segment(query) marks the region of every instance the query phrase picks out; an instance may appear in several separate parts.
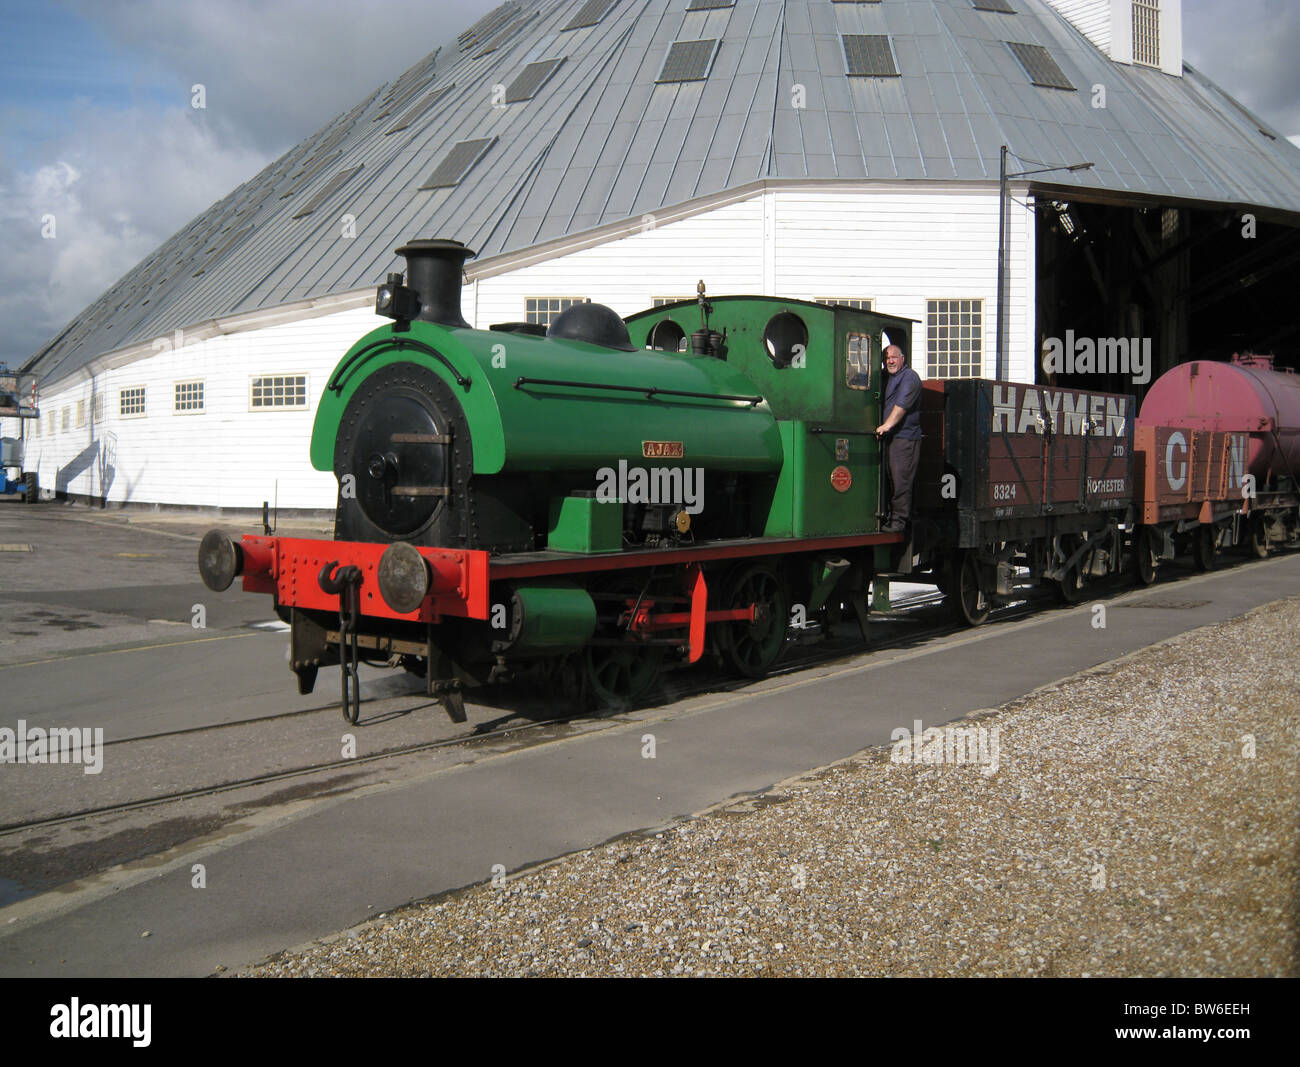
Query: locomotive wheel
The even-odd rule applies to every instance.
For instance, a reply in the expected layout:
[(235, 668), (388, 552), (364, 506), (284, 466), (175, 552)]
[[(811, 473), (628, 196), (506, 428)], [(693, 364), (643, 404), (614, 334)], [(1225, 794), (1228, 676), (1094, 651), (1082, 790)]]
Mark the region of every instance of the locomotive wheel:
[(776, 663), (784, 649), (789, 623), (789, 596), (784, 584), (776, 572), (766, 566), (758, 565), (739, 570), (727, 582), (722, 603), (724, 609), (741, 608), (756, 605), (758, 617), (752, 622), (719, 623), (719, 646), (725, 660), (733, 670), (745, 677), (763, 678)]
[(1250, 517), (1247, 544), (1249, 552), (1256, 558), (1262, 559), (1267, 557), (1269, 552), (1266, 524), (1262, 515), (1257, 514)]
[(586, 658), (580, 654), (564, 656), (546, 669), (547, 683), (545, 690), (565, 703), (580, 708), (586, 699), (586, 679), (582, 661)]
[(1198, 571), (1210, 571), (1215, 568), (1217, 555), (1216, 532), (1213, 525), (1203, 524), (1197, 530), (1194, 536), (1192, 557), (1195, 566)]
[(1154, 536), (1146, 527), (1141, 527), (1137, 532), (1134, 544), (1134, 553), (1137, 577), (1140, 584), (1144, 586), (1150, 586), (1155, 581), (1157, 568), (1154, 549)]
[(954, 609), (959, 619), (970, 626), (979, 626), (987, 620), (991, 607), (989, 599), (980, 587), (978, 562), (976, 553), (970, 549), (961, 554), (960, 563), (956, 566), (954, 578), (949, 596)]
[(588, 645), (582, 655), (583, 671), (586, 690), (600, 705), (617, 708), (637, 702), (648, 695), (660, 673), (664, 646), (636, 644), (630, 641), (620, 645)]
[[(581, 699), (605, 707), (622, 707), (640, 700), (648, 695), (659, 675), (664, 657), (664, 646), (646, 644), (631, 639), (615, 644), (590, 644), (578, 654), (581, 670)], [(620, 617), (617, 625), (612, 625), (612, 617), (623, 615), (647, 590), (644, 582), (624, 576), (613, 576), (593, 587), (600, 613), (609, 616), (596, 632), (603, 639), (616, 638), (626, 633), (626, 623)]]

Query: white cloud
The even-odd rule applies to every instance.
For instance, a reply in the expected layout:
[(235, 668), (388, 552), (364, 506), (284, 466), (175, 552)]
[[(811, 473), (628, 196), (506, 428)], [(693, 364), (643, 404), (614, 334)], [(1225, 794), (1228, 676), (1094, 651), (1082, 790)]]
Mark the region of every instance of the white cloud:
[(1185, 0), (1183, 7), (1184, 48), (1188, 61), (1271, 125), (1281, 129), (1296, 129), (1300, 124), (1300, 67), (1294, 58), (1300, 43), (1300, 7), (1291, 0), (1236, 0), (1230, 5), (1217, 0)]
[(6, 324), (0, 359), (21, 363), (86, 306), (193, 217), (257, 171), (268, 161), (258, 152), (221, 145), (206, 127), (180, 108), (157, 115), (136, 110), (105, 112), (83, 105), (41, 153), (44, 161), (27, 170), (11, 167), (0, 173), (0, 241), (7, 253), (0, 261), (0, 320)]
[(381, 6), (344, 0), (227, 0), (179, 4), (174, 0), (132, 0), (107, 4), (99, 0), (82, 0), (78, 10), (124, 49), (146, 58), (174, 88), (178, 102), (188, 100), (192, 84), (205, 85), (208, 120), (234, 137), (277, 155), (344, 111), (464, 30), (499, 0), (460, 0), (450, 3), (422, 0), (388, 0)]
[[(22, 362), (159, 244), (266, 164), (469, 26), (498, 0), (391, 0), (377, 7), (348, 0), (216, 0), (179, 4), (172, 0), (80, 0), (71, 6), (110, 40), (153, 92), (174, 92), (174, 107), (77, 102), (54, 117), (13, 108), (0, 117), (0, 144), (22, 145), (0, 162), (0, 316), (0, 361)], [(40, 218), (49, 212), (56, 216), (57, 238), (42, 240)], [(191, 85), (205, 87), (206, 109), (190, 108)], [(79, 75), (71, 66), (50, 76), (64, 82)], [(48, 137), (51, 120), (59, 127)]]

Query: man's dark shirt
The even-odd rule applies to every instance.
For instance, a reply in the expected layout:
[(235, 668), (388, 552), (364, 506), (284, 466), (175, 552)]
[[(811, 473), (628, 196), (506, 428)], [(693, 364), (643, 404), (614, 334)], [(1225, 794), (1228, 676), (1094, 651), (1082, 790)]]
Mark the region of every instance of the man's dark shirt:
[(887, 420), (895, 406), (903, 408), (906, 413), (900, 424), (891, 432), (891, 436), (903, 439), (918, 440), (922, 437), (919, 406), (922, 385), (919, 376), (908, 366), (904, 365), (896, 374), (887, 375), (882, 412), (883, 420)]

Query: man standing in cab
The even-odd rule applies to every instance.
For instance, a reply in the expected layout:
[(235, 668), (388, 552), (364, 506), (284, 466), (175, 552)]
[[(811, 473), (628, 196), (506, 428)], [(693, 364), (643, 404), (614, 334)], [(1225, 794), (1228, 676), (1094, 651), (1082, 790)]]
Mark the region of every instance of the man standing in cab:
[(910, 521), (913, 485), (918, 465), (922, 435), (919, 410), (922, 386), (919, 376), (907, 364), (902, 350), (896, 345), (889, 345), (884, 353), (887, 376), (882, 406), (887, 418), (875, 429), (875, 435), (882, 443), (892, 488), (892, 496), (886, 524), (881, 528), (885, 532), (903, 532)]

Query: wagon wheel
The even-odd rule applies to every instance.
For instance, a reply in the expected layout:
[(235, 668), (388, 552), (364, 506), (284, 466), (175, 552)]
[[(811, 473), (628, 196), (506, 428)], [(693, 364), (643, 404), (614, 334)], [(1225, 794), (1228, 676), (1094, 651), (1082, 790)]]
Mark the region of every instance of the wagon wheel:
[[(1062, 601), (1068, 605), (1076, 605), (1083, 599), (1085, 582), (1082, 565), (1084, 560), (1088, 558), (1086, 554), (1080, 560), (1076, 561), (1056, 583), (1058, 593)], [(1082, 543), (1077, 537), (1062, 538), (1063, 550), (1067, 555), (1073, 555)]]
[(1209, 524), (1203, 524), (1198, 528), (1193, 536), (1193, 562), (1197, 570), (1208, 571), (1215, 569), (1217, 553), (1216, 534), (1214, 526)]
[[(659, 675), (664, 656), (664, 646), (646, 644), (630, 638), (617, 644), (588, 644), (580, 654), (582, 690), (599, 705), (609, 707), (622, 707), (644, 698), (650, 691)], [(608, 615), (621, 614), (628, 609), (624, 601), (635, 602), (644, 591), (644, 583), (625, 577), (617, 577), (596, 587), (593, 591), (597, 596), (598, 608)], [(618, 624), (598, 628), (597, 636), (603, 639), (617, 638), (626, 634), (626, 623), (621, 617)]]
[(755, 604), (756, 616), (754, 622), (738, 621), (719, 623), (719, 646), (727, 663), (738, 673), (746, 677), (757, 678), (765, 676), (778, 660), (785, 645), (789, 620), (789, 595), (783, 582), (776, 572), (764, 565), (756, 565), (736, 572), (727, 582), (722, 601), (723, 609), (743, 608)]
[(945, 597), (953, 598), (956, 585), (955, 573), (948, 560), (945, 560), (943, 564), (934, 568), (932, 572), (933, 581), (937, 588)]
[(1254, 514), (1249, 520), (1247, 547), (1250, 553), (1255, 557), (1261, 559), (1266, 558), (1269, 554), (1267, 531), (1265, 520), (1261, 514)]
[(1141, 585), (1146, 586), (1152, 585), (1156, 578), (1157, 564), (1155, 556), (1154, 534), (1148, 527), (1139, 527), (1135, 536), (1133, 549), (1138, 580)]
[(950, 600), (959, 620), (971, 626), (979, 626), (987, 620), (991, 607), (989, 599), (980, 585), (977, 555), (974, 550), (967, 550), (962, 553), (951, 584)]

